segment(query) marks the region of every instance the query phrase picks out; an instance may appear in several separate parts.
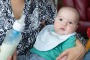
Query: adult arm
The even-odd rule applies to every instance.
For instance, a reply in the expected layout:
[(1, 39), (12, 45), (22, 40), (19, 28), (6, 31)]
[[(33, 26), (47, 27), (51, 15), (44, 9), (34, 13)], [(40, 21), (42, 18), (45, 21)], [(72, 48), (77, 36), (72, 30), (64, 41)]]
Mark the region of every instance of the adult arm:
[(59, 56), (58, 55), (57, 60), (61, 60), (64, 56), (68, 56), (67, 60), (82, 60), (83, 57), (86, 51), (85, 52), (85, 47), (78, 38), (76, 41), (76, 47), (71, 48), (65, 51)]

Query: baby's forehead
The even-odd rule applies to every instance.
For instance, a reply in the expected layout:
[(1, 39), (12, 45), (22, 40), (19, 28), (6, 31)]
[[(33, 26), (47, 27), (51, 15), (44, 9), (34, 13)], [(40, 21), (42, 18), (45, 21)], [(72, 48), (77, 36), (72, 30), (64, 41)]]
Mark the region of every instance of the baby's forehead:
[(58, 11), (58, 15), (63, 14), (61, 13), (65, 14), (63, 15), (68, 14), (68, 16), (71, 15), (69, 16), (73, 16), (77, 19), (79, 19), (79, 13), (78, 12), (75, 8), (71, 7), (63, 7)]

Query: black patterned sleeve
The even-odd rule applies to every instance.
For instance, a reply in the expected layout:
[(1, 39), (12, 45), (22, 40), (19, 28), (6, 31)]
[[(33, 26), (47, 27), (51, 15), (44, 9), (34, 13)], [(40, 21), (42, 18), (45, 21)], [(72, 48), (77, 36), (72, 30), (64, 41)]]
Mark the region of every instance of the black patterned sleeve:
[(77, 32), (76, 36), (82, 43), (85, 47), (86, 45), (86, 41), (83, 36), (82, 36), (78, 33)]
[[(39, 2), (40, 3), (39, 6), (41, 7), (39, 9), (40, 10), (40, 14), (39, 14), (40, 19), (42, 21), (44, 20), (46, 25), (48, 25), (48, 24), (53, 24), (54, 21), (54, 18), (55, 18), (57, 12), (57, 10), (53, 2), (53, 0), (42, 0), (42, 1), (40, 0), (40, 2)], [(40, 2), (41, 2), (41, 3)]]

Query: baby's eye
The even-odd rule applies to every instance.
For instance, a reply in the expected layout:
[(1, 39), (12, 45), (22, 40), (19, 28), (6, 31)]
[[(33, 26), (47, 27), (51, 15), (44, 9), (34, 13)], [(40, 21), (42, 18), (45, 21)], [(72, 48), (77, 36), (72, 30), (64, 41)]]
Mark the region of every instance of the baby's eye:
[(61, 21), (64, 20), (60, 18), (59, 20)]
[(74, 24), (71, 22), (69, 22), (69, 24)]

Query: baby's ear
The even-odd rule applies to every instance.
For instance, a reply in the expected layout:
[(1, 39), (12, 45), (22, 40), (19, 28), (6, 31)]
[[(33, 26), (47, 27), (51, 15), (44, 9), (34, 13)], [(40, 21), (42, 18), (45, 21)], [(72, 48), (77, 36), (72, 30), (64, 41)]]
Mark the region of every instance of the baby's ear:
[(79, 25), (77, 25), (76, 30), (78, 29)]
[(77, 29), (79, 26), (80, 25), (77, 25)]
[(77, 27), (77, 29), (80, 25), (80, 22), (78, 22)]
[(77, 25), (76, 27), (76, 31), (78, 29), (79, 25)]

